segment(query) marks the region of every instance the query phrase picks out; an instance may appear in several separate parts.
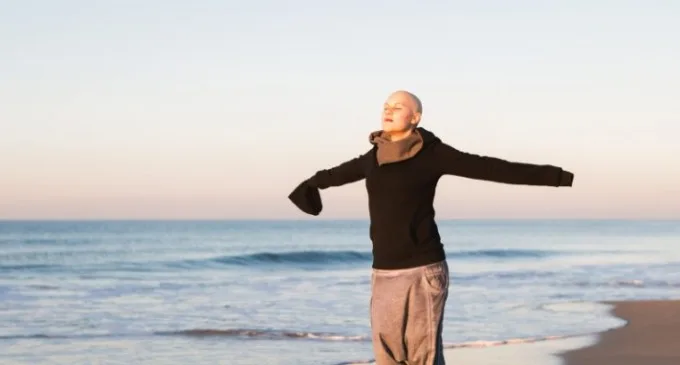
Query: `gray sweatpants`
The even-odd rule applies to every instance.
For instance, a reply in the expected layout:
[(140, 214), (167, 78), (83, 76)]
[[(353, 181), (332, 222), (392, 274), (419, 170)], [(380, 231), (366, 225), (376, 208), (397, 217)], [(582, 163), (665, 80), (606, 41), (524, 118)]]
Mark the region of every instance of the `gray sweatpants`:
[(414, 268), (394, 270), (384, 270), (372, 269), (372, 291), (370, 305), (370, 311), (373, 345), (376, 365), (395, 365), (399, 364), (418, 365), (444, 365), (442, 335), (444, 308), (448, 296), (449, 282), (449, 273), (446, 261)]

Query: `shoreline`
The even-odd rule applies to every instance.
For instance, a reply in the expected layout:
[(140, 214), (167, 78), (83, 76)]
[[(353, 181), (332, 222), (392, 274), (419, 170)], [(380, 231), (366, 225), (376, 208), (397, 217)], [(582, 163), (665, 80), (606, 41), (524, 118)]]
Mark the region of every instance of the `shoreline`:
[(613, 306), (609, 313), (627, 322), (624, 326), (601, 332), (597, 335), (597, 341), (590, 346), (564, 351), (558, 354), (564, 365), (606, 365), (610, 364), (625, 365), (643, 364), (648, 365), (680, 365), (680, 348), (679, 344), (680, 332), (680, 299), (667, 299), (665, 300), (645, 300), (613, 301), (601, 302)]
[[(591, 345), (597, 341), (596, 333), (560, 336), (552, 336), (502, 341), (484, 341), (444, 345), (444, 356), (447, 364), (490, 365), (563, 365), (560, 358), (555, 355), (562, 351), (582, 348)], [(376, 365), (373, 359), (367, 361), (345, 362), (336, 365)]]

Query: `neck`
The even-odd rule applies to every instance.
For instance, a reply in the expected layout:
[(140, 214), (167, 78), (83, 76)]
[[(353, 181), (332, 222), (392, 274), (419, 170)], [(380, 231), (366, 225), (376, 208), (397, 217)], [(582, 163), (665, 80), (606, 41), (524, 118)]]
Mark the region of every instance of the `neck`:
[(409, 129), (409, 130), (398, 132), (390, 132), (390, 141), (394, 142), (405, 139), (413, 133), (413, 129)]

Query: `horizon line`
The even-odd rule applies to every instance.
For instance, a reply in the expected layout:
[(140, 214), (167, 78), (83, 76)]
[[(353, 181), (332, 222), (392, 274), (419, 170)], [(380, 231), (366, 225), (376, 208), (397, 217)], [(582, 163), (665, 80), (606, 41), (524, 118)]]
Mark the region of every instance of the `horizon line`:
[[(193, 222), (300, 222), (370, 222), (370, 218), (0, 218), (0, 222)], [(500, 217), (488, 217), (484, 218), (442, 218), (436, 219), (436, 222), (456, 221), (651, 221), (659, 222), (663, 221), (672, 222), (680, 221), (680, 218), (595, 218), (591, 217), (577, 218), (532, 218), (524, 217), (516, 218), (508, 217), (504, 218)]]

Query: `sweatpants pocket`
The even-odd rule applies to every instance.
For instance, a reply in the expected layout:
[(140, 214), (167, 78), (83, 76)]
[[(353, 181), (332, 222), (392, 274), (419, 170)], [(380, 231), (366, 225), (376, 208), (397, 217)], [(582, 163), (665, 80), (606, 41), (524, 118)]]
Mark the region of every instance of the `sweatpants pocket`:
[(436, 292), (440, 292), (446, 290), (449, 284), (449, 276), (448, 267), (446, 261), (444, 261), (439, 263), (426, 266), (423, 271), (423, 276), (428, 288), (429, 289)]

